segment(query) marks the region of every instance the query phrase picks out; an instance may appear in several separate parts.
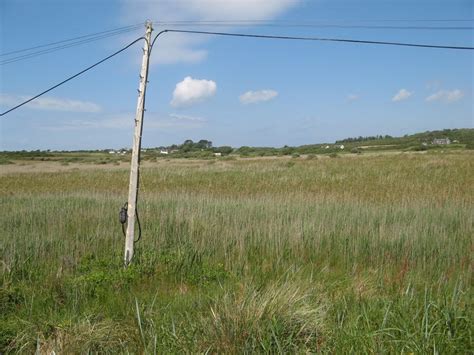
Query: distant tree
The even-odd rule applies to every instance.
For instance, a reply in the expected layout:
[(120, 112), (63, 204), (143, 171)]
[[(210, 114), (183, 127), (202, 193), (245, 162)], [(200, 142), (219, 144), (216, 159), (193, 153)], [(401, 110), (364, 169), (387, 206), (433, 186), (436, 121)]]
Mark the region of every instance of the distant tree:
[(190, 139), (187, 140), (186, 139), (182, 145), (181, 144), (180, 150), (184, 152), (189, 152), (193, 150), (193, 148), (194, 142)]
[(212, 148), (212, 142), (207, 140), (201, 139), (196, 145), (201, 149), (207, 149)]
[(222, 146), (215, 149), (215, 152), (218, 152), (224, 155), (227, 155), (233, 152), (233, 148), (229, 146)]
[(285, 155), (290, 155), (294, 152), (294, 148), (292, 147), (288, 147), (290, 146), (285, 145), (281, 150), (284, 156)]

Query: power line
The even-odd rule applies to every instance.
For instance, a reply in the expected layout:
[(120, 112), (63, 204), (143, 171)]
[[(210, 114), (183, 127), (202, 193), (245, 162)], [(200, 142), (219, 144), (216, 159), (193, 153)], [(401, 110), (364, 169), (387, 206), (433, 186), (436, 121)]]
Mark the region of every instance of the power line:
[[(267, 35), (255, 34), (250, 34), (223, 32), (216, 32), (189, 30), (184, 30), (166, 29), (159, 32), (154, 38), (151, 44), (150, 54), (155, 42), (161, 34), (168, 33), (180, 33), (197, 34), (223, 36), (234, 37), (241, 37), (267, 39), (290, 40), (313, 41), (340, 42), (346, 43), (361, 44), (385, 45), (428, 48), (446, 49), (467, 50), (474, 50), (474, 47), (451, 46), (443, 45), (435, 45), (414, 43), (392, 42), (376, 41), (360, 40), (337, 38), (303, 37)], [(2, 116), (30, 102), (75, 78), (122, 52), (140, 40), (145, 38), (144, 37), (140, 37), (121, 49), (105, 58), (57, 84), (8, 110), (0, 114)]]
[(245, 21), (184, 21), (175, 21), (171, 22), (156, 22), (156, 25), (184, 27), (195, 26), (222, 27), (248, 27), (252, 26), (267, 27), (280, 27), (287, 28), (291, 27), (314, 28), (325, 28), (348, 29), (377, 29), (400, 30), (436, 30), (440, 31), (445, 30), (449, 31), (452, 30), (473, 30), (474, 26), (409, 26), (375, 25), (349, 25), (325, 23), (283, 22), (277, 22), (269, 21), (265, 22)]
[(81, 45), (103, 39), (131, 32), (137, 30), (137, 28), (133, 28), (131, 29), (123, 30), (116, 32), (90, 38), (83, 39), (78, 41), (72, 42), (49, 48), (47, 48), (37, 51), (20, 55), (0, 61), (0, 66), (9, 64), (39, 56), (50, 53), (69, 48)]
[(34, 52), (25, 54), (11, 58), (5, 59), (2, 61), (0, 61), (0, 66), (6, 65), (31, 58), (65, 49), (84, 44), (96, 41), (102, 39), (111, 37), (130, 32), (134, 31), (138, 28), (133, 28), (131, 29), (123, 30), (116, 32), (90, 38), (87, 38), (82, 40), (64, 44), (62, 45), (44, 49)]
[[(342, 23), (340, 22), (349, 23), (364, 23), (387, 22), (474, 22), (474, 19), (359, 19), (355, 20), (345, 19), (333, 19), (329, 20), (316, 19), (309, 21), (302, 21), (308, 23), (322, 23), (335, 22)], [(223, 23), (232, 22), (236, 23), (241, 22), (245, 22), (260, 23), (265, 22), (284, 23), (291, 22), (296, 23), (300, 23), (300, 20), (275, 20), (255, 19), (251, 20), (247, 19), (235, 19), (233, 20), (179, 20), (169, 21), (167, 22), (184, 23), (204, 22), (215, 23)], [(154, 22), (160, 22), (159, 20)]]
[[(344, 25), (327, 23), (319, 21), (313, 22), (303, 22), (256, 20), (235, 20), (231, 21), (225, 20), (184, 21), (163, 22), (157, 21), (157, 25), (186, 27), (193, 26), (217, 26), (247, 27), (256, 25), (267, 27), (275, 27), (338, 28), (363, 29), (390, 29), (413, 30), (474, 30), (473, 26), (401, 26), (371, 25)], [(134, 31), (142, 26), (142, 24), (136, 24), (90, 34), (50, 43), (22, 49), (0, 54), (0, 57), (26, 52), (36, 49), (46, 48), (35, 52), (23, 54), (12, 58), (8, 58), (0, 61), (0, 66), (9, 64), (61, 50), (129, 32)], [(449, 20), (379, 20), (393, 22), (398, 21), (426, 21), (472, 21), (470, 20)], [(371, 20), (367, 21), (361, 20), (354, 22), (377, 22), (378, 20)], [(52, 47), (50, 46), (61, 44), (60, 46)]]
[(445, 49), (468, 50), (474, 50), (474, 47), (460, 46), (438, 45), (425, 44), (417, 43), (395, 42), (377, 41), (361, 40), (337, 38), (308, 37), (286, 36), (251, 34), (223, 32), (198, 31), (194, 30), (184, 30), (166, 29), (157, 34), (152, 42), (152, 46), (160, 34), (167, 32), (212, 35), (220, 36), (239, 37), (245, 37), (267, 39), (290, 40), (313, 41), (338, 42), (361, 44), (383, 45), (411, 47), (430, 48)]
[(90, 70), (95, 67), (124, 51), (145, 37), (140, 37), (130, 43), (121, 49), (108, 56), (75, 74), (71, 76), (57, 84), (49, 88), (27, 100), (26, 100), (10, 109), (0, 114), (1, 117), (8, 113), (15, 110), (28, 103), (53, 90), (58, 87), (79, 76)]
[(101, 35), (108, 33), (113, 32), (124, 30), (133, 29), (143, 26), (143, 24), (139, 24), (131, 25), (117, 28), (89, 34), (76, 37), (58, 41), (27, 48), (12, 51), (0, 54), (0, 56), (6, 56), (31, 50), (55, 45), (63, 43), (77, 40), (89, 37), (93, 37)]

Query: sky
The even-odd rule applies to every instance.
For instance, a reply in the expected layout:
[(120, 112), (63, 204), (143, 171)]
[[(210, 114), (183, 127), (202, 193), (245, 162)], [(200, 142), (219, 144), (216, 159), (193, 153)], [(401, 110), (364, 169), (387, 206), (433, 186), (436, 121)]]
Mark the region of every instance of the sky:
[[(274, 146), (311, 144), (329, 142), (348, 137), (382, 134), (397, 136), (429, 130), (474, 127), (473, 89), (474, 73), (474, 51), (447, 50), (321, 42), (302, 42), (166, 33), (157, 40), (151, 58), (143, 132), (143, 147), (166, 146), (186, 140), (210, 139), (215, 146)], [(248, 33), (341, 38), (466, 46), (474, 46), (474, 30), (404, 29), (388, 27), (474, 27), (474, 3), (470, 0), (164, 0), (154, 1), (120, 0), (1, 0), (0, 9), (0, 111), (4, 111), (103, 58), (144, 34), (144, 25), (132, 32), (3, 65), (1, 61), (15, 56), (4, 53), (130, 25), (141, 24), (147, 19), (154, 21), (154, 34), (165, 28), (179, 28), (157, 22), (196, 21), (226, 21), (212, 26), (195, 25), (180, 29), (214, 30)], [(131, 147), (142, 53), (142, 41), (119, 55), (38, 99), (0, 118), (0, 150), (69, 150)], [(304, 24), (359, 26), (379, 26), (379, 28), (353, 28), (300, 26)], [(234, 24), (239, 21), (252, 21), (239, 26)], [(276, 26), (261, 26), (265, 20)]]

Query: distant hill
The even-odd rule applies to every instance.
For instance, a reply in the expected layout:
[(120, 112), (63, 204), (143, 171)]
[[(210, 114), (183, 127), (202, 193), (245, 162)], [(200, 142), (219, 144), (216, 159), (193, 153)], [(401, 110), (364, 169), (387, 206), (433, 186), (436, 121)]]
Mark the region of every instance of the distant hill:
[(420, 140), (426, 140), (431, 141), (436, 138), (448, 138), (452, 141), (456, 140), (460, 142), (465, 144), (470, 143), (474, 143), (474, 129), (463, 128), (465, 129), (447, 129), (440, 131), (429, 131), (412, 135), (406, 137), (408, 138), (412, 137), (412, 138)]
[(389, 144), (386, 142), (409, 143), (424, 143), (422, 142), (430, 143), (435, 139), (448, 138), (452, 141), (457, 141), (465, 144), (474, 142), (474, 129), (464, 128), (460, 129), (449, 129), (433, 131), (428, 131), (400, 137), (384, 136), (376, 136), (360, 137), (348, 138), (341, 140), (335, 142), (338, 143), (369, 143), (373, 145), (376, 144)]
[[(310, 159), (316, 154), (336, 156), (340, 153), (354, 153), (358, 154), (366, 152), (387, 151), (396, 151), (455, 150), (474, 149), (474, 129), (463, 128), (461, 129), (449, 129), (434, 131), (430, 131), (408, 135), (402, 137), (382, 136), (355, 137), (339, 140), (333, 143), (322, 143), (297, 146), (271, 147), (255, 147), (243, 146), (235, 149), (229, 146), (214, 147), (211, 141), (202, 139), (196, 143), (189, 139), (180, 144), (176, 144), (166, 147), (159, 147), (142, 149), (141, 160), (155, 160), (159, 158), (189, 158), (208, 159), (227, 156), (227, 155), (245, 157), (282, 156), (291, 156), (296, 158), (302, 155), (308, 155)], [(39, 151), (0, 152), (0, 165), (10, 164), (17, 160), (59, 161), (64, 163), (83, 162), (99, 164), (116, 163), (130, 161), (130, 150), (125, 148), (118, 150), (113, 149), (82, 151)], [(445, 142), (449, 138), (449, 144), (440, 144)], [(437, 142), (433, 140), (442, 140)]]
[(336, 141), (336, 144), (343, 144), (350, 148), (354, 148), (376, 150), (407, 150), (405, 149), (422, 150), (439, 148), (439, 144), (434, 144), (436, 140), (449, 139), (450, 145), (444, 145), (445, 148), (463, 148), (474, 149), (474, 129), (468, 128), (462, 128), (460, 129), (449, 129), (423, 132), (410, 135), (406, 135), (402, 137), (380, 136), (358, 137), (348, 138)]

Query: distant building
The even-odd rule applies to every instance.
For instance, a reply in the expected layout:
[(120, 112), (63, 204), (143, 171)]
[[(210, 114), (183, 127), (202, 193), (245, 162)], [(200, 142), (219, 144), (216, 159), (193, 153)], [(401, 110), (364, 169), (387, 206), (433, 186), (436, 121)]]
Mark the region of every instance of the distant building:
[(221, 152), (217, 152), (213, 154), (215, 155), (214, 156), (218, 157), (222, 156), (222, 153)]
[(344, 150), (344, 145), (340, 145), (339, 149), (340, 148), (342, 150)]
[(432, 142), (433, 145), (447, 145), (451, 143), (450, 139), (448, 138), (434, 138)]
[(168, 155), (168, 150), (160, 150), (160, 154), (167, 155)]

